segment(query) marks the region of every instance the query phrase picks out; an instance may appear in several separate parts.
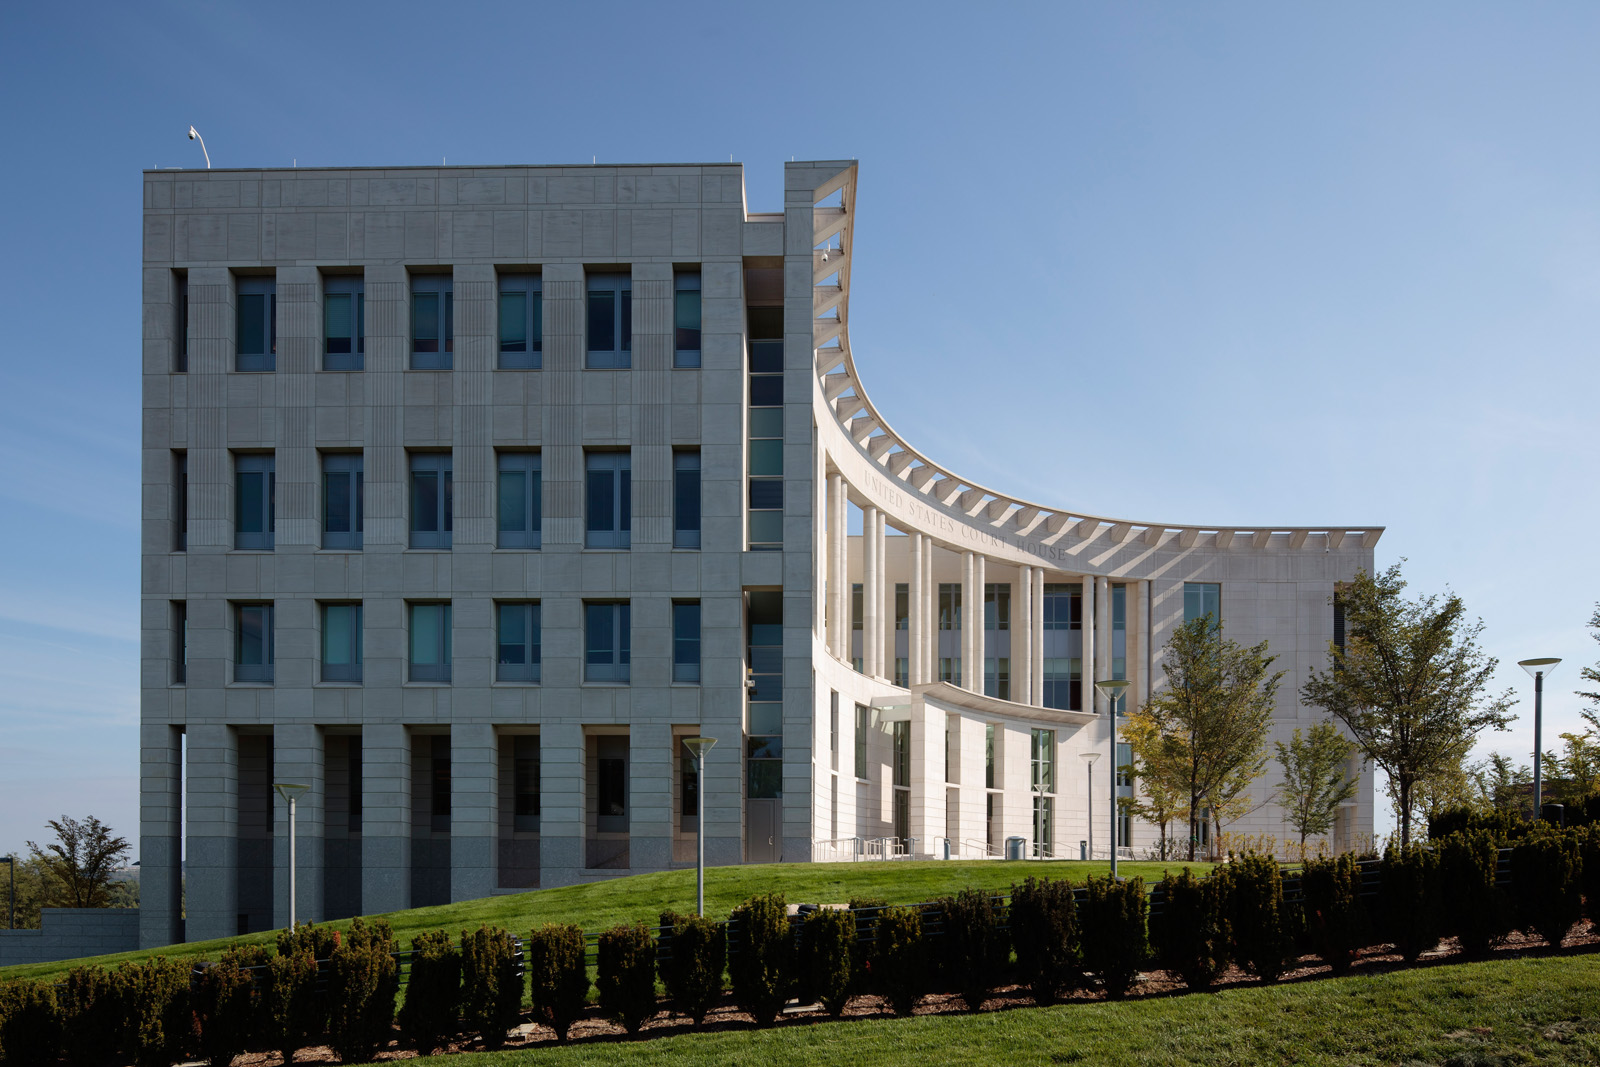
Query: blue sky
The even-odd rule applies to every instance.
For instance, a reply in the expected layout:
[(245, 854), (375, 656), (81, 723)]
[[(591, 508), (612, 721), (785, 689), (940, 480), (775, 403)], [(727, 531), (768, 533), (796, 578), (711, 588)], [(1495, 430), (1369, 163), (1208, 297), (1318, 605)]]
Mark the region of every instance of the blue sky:
[(1513, 662), (1538, 654), (1564, 657), (1547, 702), (1547, 739), (1578, 724), (1577, 669), (1600, 659), (1585, 625), (1600, 594), (1595, 410), (1600, 393), (1600, 138), (1600, 9), (1590, 5), (1051, 5), (829, 4), (120, 4), (0, 6), (0, 91), (4, 95), (0, 291), (6, 331), (0, 442), (0, 853), (44, 837), (45, 818), (94, 813), (136, 839), (140, 170), (204, 164), (186, 129), (201, 129), (216, 166), (743, 161), (752, 210), (781, 207), (781, 163), (791, 158), (860, 158), (851, 342), (877, 406), (918, 446), (975, 480), (1060, 506), (1159, 522), (1386, 524), (1379, 565), (1405, 557), (1414, 591), (1459, 591), (1524, 702), (1515, 734), (1490, 736), (1482, 751), (1531, 749), (1531, 685)]

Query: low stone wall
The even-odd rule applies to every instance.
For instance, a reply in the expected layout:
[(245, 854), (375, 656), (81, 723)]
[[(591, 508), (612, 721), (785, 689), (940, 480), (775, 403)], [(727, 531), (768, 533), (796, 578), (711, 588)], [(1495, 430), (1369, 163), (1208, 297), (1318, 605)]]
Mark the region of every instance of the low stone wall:
[(135, 950), (139, 947), (139, 910), (134, 908), (72, 909), (44, 908), (41, 915), (41, 930), (0, 930), (0, 966), (49, 962)]

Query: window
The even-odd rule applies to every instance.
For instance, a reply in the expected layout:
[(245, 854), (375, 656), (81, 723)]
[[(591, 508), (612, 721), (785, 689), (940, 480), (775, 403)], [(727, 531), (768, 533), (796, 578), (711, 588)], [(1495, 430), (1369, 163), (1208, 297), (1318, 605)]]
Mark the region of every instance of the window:
[(1112, 679), (1126, 679), (1127, 632), (1126, 619), (1126, 585), (1121, 583), (1111, 585), (1112, 644), (1111, 655)]
[(631, 543), (631, 458), (628, 452), (591, 452), (586, 454), (586, 548), (627, 549)]
[(538, 549), (541, 545), (541, 510), (542, 482), (540, 454), (529, 452), (501, 452), (498, 457), (497, 504), (498, 525), (497, 546), (503, 549)]
[(751, 340), (749, 348), (748, 509), (749, 547), (753, 550), (775, 550), (782, 548), (783, 528), (783, 345), (781, 340)]
[(412, 370), (447, 370), (453, 367), (453, 294), (452, 277), (448, 275), (418, 275), (411, 278), (412, 302)]
[(598, 778), (598, 815), (602, 818), (626, 818), (626, 759), (603, 755), (597, 758)]
[(631, 274), (590, 274), (587, 279), (587, 367), (591, 369), (625, 369), (631, 366), (632, 315), (631, 298)]
[(631, 636), (631, 617), (630, 604), (626, 602), (586, 602), (585, 607), (585, 682), (626, 683), (630, 682)]
[(1032, 775), (1034, 818), (1033, 853), (1035, 857), (1047, 857), (1053, 855), (1053, 823), (1055, 780), (1055, 730), (1032, 729)]
[(701, 681), (700, 657), (701, 653), (701, 606), (699, 601), (675, 601), (672, 605), (673, 645), (673, 682), (697, 684)]
[(985, 661), (984, 691), (985, 695), (1004, 700), (1010, 700), (1009, 675), (1010, 661), (1009, 657), (987, 657)]
[(904, 843), (909, 837), (910, 819), (910, 721), (897, 721), (892, 723), (892, 776), (893, 800), (893, 835)]
[(531, 274), (504, 274), (500, 276), (498, 313), (499, 357), (499, 369), (540, 369), (542, 365), (542, 297), (540, 276)]
[(272, 550), (274, 546), (275, 502), (275, 461), (273, 455), (237, 455), (235, 459), (235, 548), (242, 550)]
[(1210, 615), (1218, 624), (1221, 620), (1220, 595), (1220, 583), (1197, 583), (1187, 582), (1184, 587), (1184, 619), (1186, 623), (1205, 616)]
[(1333, 635), (1332, 642), (1334, 646), (1342, 650), (1346, 647), (1346, 615), (1343, 595), (1346, 587), (1343, 582), (1335, 585), (1333, 600)]
[(174, 322), (174, 354), (173, 371), (179, 373), (185, 373), (188, 369), (189, 337), (188, 330), (188, 287), (186, 274), (176, 273), (175, 279)]
[(832, 771), (837, 772), (839, 768), (839, 734), (840, 724), (839, 695), (837, 691), (830, 690), (830, 763)]
[(187, 601), (171, 601), (172, 634), (172, 685), (186, 685), (188, 640), (187, 623)]
[(855, 776), (859, 779), (868, 779), (869, 765), (869, 748), (871, 721), (869, 707), (857, 703), (855, 709), (856, 715), (854, 751)]
[(1043, 664), (1043, 706), (1061, 710), (1082, 710), (1081, 657), (1046, 657)]
[(344, 371), (361, 370), (364, 366), (364, 279), (355, 277), (332, 277), (324, 280), (323, 314), (324, 357), (323, 366), (324, 371)]
[(996, 789), (996, 758), (995, 743), (996, 727), (993, 723), (985, 725), (985, 789)]
[(273, 606), (269, 603), (235, 603), (234, 608), (234, 682), (269, 683), (273, 682), (274, 660)]
[(898, 631), (909, 631), (909, 583), (896, 583), (894, 587), (894, 628)]
[(688, 754), (682, 744), (682, 738), (678, 736), (676, 749), (679, 753), (680, 765), (680, 830), (687, 832), (696, 828), (698, 824), (699, 806), (699, 775), (694, 757)]
[(432, 832), (449, 833), (452, 807), (452, 776), (450, 739), (449, 735), (434, 735), (429, 738), (430, 744), (430, 828)]
[(339, 453), (323, 455), (323, 519), (322, 548), (327, 549), (361, 549), (363, 544), (364, 487), (363, 458), (361, 454)]
[(240, 371), (273, 371), (275, 367), (276, 337), (275, 326), (275, 278), (239, 278), (237, 283), (236, 322), (236, 355), (235, 370)]
[(362, 606), (357, 603), (327, 603), (322, 605), (322, 657), (321, 678), (323, 682), (362, 682)]
[(990, 631), (1009, 631), (1010, 597), (1011, 588), (1009, 583), (990, 583), (985, 585), (985, 607), (984, 629)]
[(701, 366), (701, 276), (699, 271), (677, 271), (674, 277), (674, 320), (675, 330), (674, 353), (674, 366), (678, 368), (696, 368)]
[(409, 680), (413, 682), (449, 682), (451, 678), (451, 605), (447, 603), (410, 603), (409, 607), (410, 623)]
[(539, 602), (507, 602), (497, 604), (497, 658), (496, 681), (536, 683), (541, 682), (541, 606)]
[(701, 475), (700, 454), (698, 450), (679, 450), (674, 453), (674, 537), (673, 544), (675, 548), (697, 549), (701, 547)]
[(893, 681), (895, 685), (905, 688), (909, 686), (909, 657), (895, 657), (893, 672)]
[(188, 528), (188, 479), (186, 450), (173, 450), (173, 480), (175, 533), (174, 540), (175, 551), (186, 551)]
[(1048, 630), (1080, 630), (1082, 613), (1081, 584), (1061, 584), (1051, 583), (1044, 586), (1042, 629)]
[(947, 631), (954, 630), (961, 630), (962, 588), (960, 584), (952, 583), (940, 583), (939, 588), (939, 629)]
[(513, 764), (514, 830), (522, 832), (537, 832), (539, 828), (540, 804), (540, 740), (538, 736), (516, 735), (513, 739)]
[(414, 549), (449, 549), (452, 545), (453, 484), (452, 479), (452, 456), (448, 453), (413, 453), (410, 458), (411, 468), (410, 506), (411, 514), (410, 547)]
[(962, 683), (962, 658), (958, 657), (939, 657), (939, 680), (960, 687)]

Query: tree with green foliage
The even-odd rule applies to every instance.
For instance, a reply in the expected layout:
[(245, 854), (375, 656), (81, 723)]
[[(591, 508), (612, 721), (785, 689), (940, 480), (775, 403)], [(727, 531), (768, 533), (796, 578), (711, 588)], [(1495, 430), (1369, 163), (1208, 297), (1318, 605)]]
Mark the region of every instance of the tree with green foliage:
[(1355, 796), (1359, 786), (1359, 778), (1350, 772), (1349, 761), (1357, 748), (1330, 720), (1313, 724), (1308, 736), (1296, 727), (1289, 745), (1275, 741), (1277, 758), (1285, 777), (1279, 786), (1279, 797), (1289, 823), (1298, 833), (1302, 854), (1307, 836), (1325, 835), (1333, 828), (1339, 807)]
[(1165, 791), (1177, 794), (1189, 826), (1188, 860), (1194, 860), (1203, 808), (1219, 813), (1232, 809), (1266, 767), (1265, 745), (1278, 686), (1285, 672), (1270, 670), (1275, 658), (1267, 653), (1268, 642), (1245, 648), (1223, 637), (1221, 622), (1209, 615), (1178, 626), (1166, 646), (1163, 665), (1167, 685), (1129, 718), (1128, 735), (1147, 793)]
[[(43, 863), (31, 857), (16, 856), (14, 866), (10, 863), (0, 864), (0, 910), (0, 926), (10, 920), (16, 929), (38, 930), (41, 924), (41, 908), (53, 905), (52, 901), (58, 899), (60, 894), (55, 877)], [(15, 883), (13, 891), (13, 870)]]
[(1468, 772), (1473, 782), (1479, 806), (1502, 811), (1516, 811), (1527, 817), (1531, 811), (1531, 795), (1532, 773), (1528, 765), (1516, 765), (1512, 758), (1492, 751), (1485, 760), (1470, 767)]
[(111, 874), (129, 855), (131, 847), (126, 838), (114, 835), (111, 828), (92, 816), (81, 822), (63, 814), (60, 819), (47, 821), (47, 826), (55, 832), (57, 840), (42, 849), (32, 841), (26, 842), (33, 860), (43, 865), (51, 874), (58, 892), (47, 906), (75, 908), (101, 908), (111, 906)]
[[(1594, 691), (1579, 690), (1575, 694), (1586, 698), (1594, 704), (1596, 708), (1582, 713), (1594, 732), (1600, 732), (1600, 690)], [(1600, 687), (1600, 661), (1595, 666), (1581, 668), (1580, 675), (1584, 681)], [(1592, 637), (1596, 642), (1600, 642), (1600, 602), (1597, 602), (1594, 613), (1589, 622)]]
[(1512, 691), (1491, 697), (1484, 691), (1498, 663), (1478, 645), (1483, 622), (1468, 622), (1460, 596), (1404, 598), (1405, 583), (1398, 564), (1375, 576), (1362, 571), (1336, 595), (1345, 617), (1346, 639), (1342, 646), (1330, 642), (1328, 668), (1313, 673), (1300, 691), (1303, 703), (1324, 709), (1348, 728), (1364, 755), (1387, 773), (1395, 791), (1402, 846), (1410, 842), (1413, 817), (1412, 794), (1419, 786), (1452, 768), (1459, 769), (1477, 736), (1486, 728), (1504, 729), (1511, 720)]

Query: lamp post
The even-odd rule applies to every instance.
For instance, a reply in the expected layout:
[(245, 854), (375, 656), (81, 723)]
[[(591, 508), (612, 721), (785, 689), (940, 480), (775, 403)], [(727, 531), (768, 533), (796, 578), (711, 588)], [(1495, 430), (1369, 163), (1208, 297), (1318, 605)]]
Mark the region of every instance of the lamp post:
[(1117, 725), (1116, 721), (1118, 700), (1132, 683), (1125, 679), (1103, 679), (1093, 683), (1107, 698), (1109, 705), (1111, 766), (1109, 771), (1111, 804), (1110, 821), (1110, 875), (1113, 882), (1118, 879), (1117, 834), (1117, 784), (1116, 749)]
[(697, 794), (696, 800), (697, 836), (697, 915), (704, 916), (704, 877), (705, 797), (703, 766), (705, 754), (717, 743), (715, 738), (697, 736), (684, 739), (684, 744), (695, 762)]
[(1093, 860), (1093, 800), (1092, 767), (1101, 754), (1094, 751), (1080, 753), (1081, 758), (1085, 761), (1086, 765), (1088, 800), (1087, 822), (1088, 826), (1088, 854), (1087, 859)]
[(1533, 818), (1538, 821), (1542, 816), (1542, 692), (1544, 679), (1560, 662), (1560, 658), (1536, 658), (1520, 661), (1518, 665), (1524, 668), (1535, 680), (1534, 752), (1533, 769)]
[(288, 804), (289, 851), (288, 860), (289, 882), (289, 919), (288, 928), (292, 932), (296, 927), (296, 802), (299, 795), (309, 789), (308, 785), (285, 783), (274, 783), (273, 787)]
[(202, 137), (194, 126), (190, 125), (188, 133), (189, 140), (198, 140), (201, 146), (208, 171), (211, 166), (209, 159), (209, 155)]

